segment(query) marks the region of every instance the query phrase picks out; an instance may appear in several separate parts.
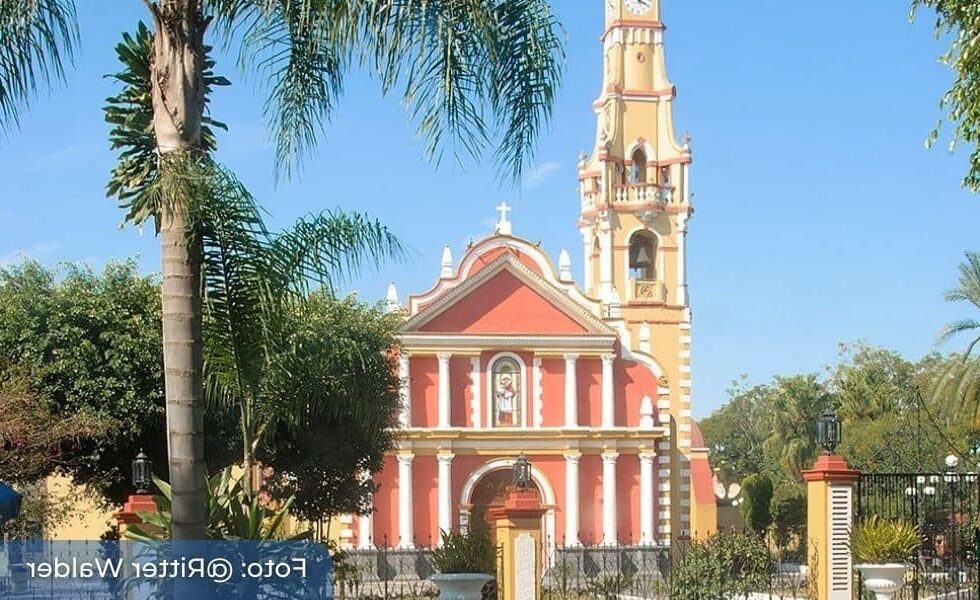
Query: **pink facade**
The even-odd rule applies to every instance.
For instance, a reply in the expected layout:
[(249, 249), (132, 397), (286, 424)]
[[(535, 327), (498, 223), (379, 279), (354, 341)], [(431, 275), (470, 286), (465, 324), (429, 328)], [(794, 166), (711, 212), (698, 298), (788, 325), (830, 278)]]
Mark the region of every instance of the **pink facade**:
[[(662, 543), (669, 528), (670, 496), (660, 477), (668, 466), (668, 429), (657, 416), (660, 388), (656, 362), (637, 353), (624, 351), (623, 328), (601, 316), (598, 304), (558, 277), (548, 258), (536, 247), (512, 236), (493, 236), (472, 247), (449, 278), (444, 273), (432, 290), (411, 298), (401, 333), (402, 393), (406, 400), (401, 422), (406, 424), (397, 448), (374, 478), (378, 486), (373, 515), (355, 520), (353, 545), (428, 546), (438, 542), (441, 529), (458, 529), (499, 497), (514, 459), (523, 452), (533, 464), (535, 486), (548, 511), (541, 524), (549, 544)], [(570, 485), (569, 476), (577, 477), (578, 485)], [(647, 461), (646, 480), (640, 462)]]

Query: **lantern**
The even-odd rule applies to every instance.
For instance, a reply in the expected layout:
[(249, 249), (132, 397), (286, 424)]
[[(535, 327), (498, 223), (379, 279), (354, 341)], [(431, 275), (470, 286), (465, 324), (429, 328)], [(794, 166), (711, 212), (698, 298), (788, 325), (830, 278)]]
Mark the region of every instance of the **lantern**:
[(530, 464), (523, 452), (516, 460), (513, 466), (513, 483), (516, 489), (520, 491), (525, 491), (529, 488), (531, 477)]
[(132, 483), (136, 490), (136, 494), (147, 494), (150, 488), (152, 481), (152, 462), (142, 449), (132, 463)]
[(817, 434), (819, 444), (826, 454), (832, 454), (841, 441), (842, 437), (842, 429), (840, 420), (830, 408), (827, 408), (819, 418), (817, 426)]

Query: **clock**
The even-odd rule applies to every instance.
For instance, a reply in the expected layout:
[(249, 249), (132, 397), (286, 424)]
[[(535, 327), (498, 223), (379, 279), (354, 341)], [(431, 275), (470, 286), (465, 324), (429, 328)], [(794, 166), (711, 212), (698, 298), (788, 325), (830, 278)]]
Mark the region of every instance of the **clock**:
[(653, 0), (625, 0), (625, 5), (630, 12), (637, 15), (642, 15), (649, 11), (652, 6)]

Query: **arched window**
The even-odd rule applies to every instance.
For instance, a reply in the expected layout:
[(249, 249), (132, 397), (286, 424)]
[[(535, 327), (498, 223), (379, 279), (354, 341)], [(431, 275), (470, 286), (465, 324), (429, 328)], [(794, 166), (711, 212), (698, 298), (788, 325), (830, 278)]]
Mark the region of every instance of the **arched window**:
[(647, 158), (645, 152), (642, 147), (638, 147), (634, 152), (631, 158), (632, 162), (630, 172), (630, 183), (635, 184), (639, 184), (646, 183), (646, 168)]
[(657, 241), (655, 236), (650, 231), (638, 231), (631, 236), (629, 246), (629, 258), (630, 276), (634, 279), (651, 281), (656, 280), (656, 261)]
[(523, 394), (523, 386), (521, 366), (513, 357), (501, 357), (494, 362), (492, 370), (492, 412), (494, 426), (509, 427), (522, 425), (521, 409)]

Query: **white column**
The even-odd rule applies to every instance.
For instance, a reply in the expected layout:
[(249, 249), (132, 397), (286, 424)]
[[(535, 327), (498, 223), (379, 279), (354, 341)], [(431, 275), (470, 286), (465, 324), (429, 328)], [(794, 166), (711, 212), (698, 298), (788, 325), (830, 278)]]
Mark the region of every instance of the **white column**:
[(438, 527), (440, 531), (440, 539), (439, 543), (441, 544), (441, 532), (446, 531), (451, 531), (452, 525), (451, 464), (454, 458), (454, 454), (447, 454), (441, 453), (437, 455), (438, 465)]
[(598, 235), (600, 246), (599, 276), (600, 280), (600, 299), (604, 302), (609, 302), (612, 294), (613, 286), (613, 243), (608, 217), (600, 223)]
[(605, 428), (614, 427), (615, 423), (614, 389), (614, 372), (613, 368), (615, 356), (614, 354), (603, 354), (602, 359), (601, 405), (601, 425)]
[(398, 454), (397, 458), (398, 464), (398, 501), (399, 505), (398, 520), (399, 540), (398, 547), (409, 548), (414, 547), (413, 508), (412, 463), (414, 459), (414, 454)]
[(577, 387), (577, 371), (576, 367), (578, 354), (565, 354), (565, 379), (564, 398), (565, 426), (571, 428), (578, 426)]
[(583, 275), (582, 288), (588, 292), (592, 283), (593, 275), (591, 271), (592, 264), (593, 242), (592, 232), (590, 228), (584, 228), (580, 230), (583, 240), (584, 259), (583, 262)]
[(654, 497), (654, 468), (656, 456), (655, 452), (649, 451), (639, 453), (640, 467), (640, 544), (653, 544), (655, 539), (655, 522), (654, 518), (655, 512)]
[(577, 452), (565, 454), (566, 465), (565, 514), (565, 546), (576, 546), (580, 544), (579, 533), (579, 467), (582, 454)]
[(687, 222), (688, 216), (685, 212), (677, 215), (678, 222), (677, 225), (677, 245), (676, 260), (677, 278), (676, 303), (682, 306), (688, 306), (688, 292), (686, 280), (686, 244)]
[(408, 354), (402, 353), (399, 357), (400, 403), (399, 418), (399, 423), (403, 429), (411, 427), (411, 409), (410, 386), (410, 359)]
[[(358, 549), (373, 549), (373, 512), (374, 504), (372, 495), (370, 504), (372, 512), (358, 517)], [(368, 470), (361, 473), (361, 482), (370, 482), (372, 476)]]
[(539, 357), (533, 357), (532, 378), (532, 417), (531, 421), (534, 428), (540, 428), (543, 422), (542, 389), (542, 375), (541, 371), (542, 359)]
[(444, 429), (450, 427), (450, 360), (452, 355), (449, 353), (437, 353), (438, 365), (438, 427)]
[(618, 543), (617, 528), (618, 523), (617, 514), (617, 497), (616, 464), (618, 453), (602, 453), (603, 468), (602, 473), (603, 503), (602, 523), (603, 529), (603, 544), (614, 545)]
[(470, 376), (471, 380), (471, 427), (476, 428), (481, 428), (481, 385), (480, 356), (471, 357), (471, 372)]

